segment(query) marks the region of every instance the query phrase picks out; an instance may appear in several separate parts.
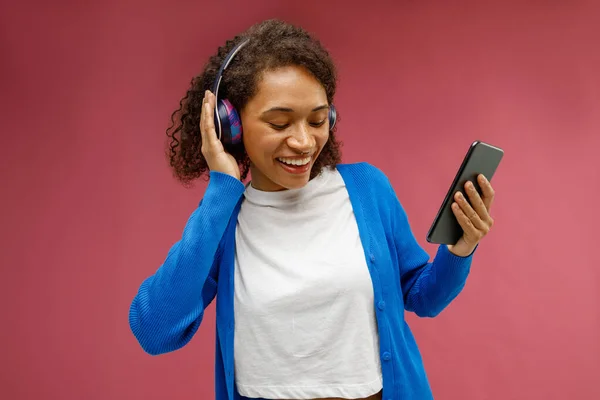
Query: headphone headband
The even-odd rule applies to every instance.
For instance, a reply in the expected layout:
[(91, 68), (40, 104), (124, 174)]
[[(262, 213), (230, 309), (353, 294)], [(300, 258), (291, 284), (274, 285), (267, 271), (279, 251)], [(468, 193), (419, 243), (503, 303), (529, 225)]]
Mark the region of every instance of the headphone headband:
[[(215, 96), (217, 106), (218, 104), (218, 93), (223, 74), (236, 54), (249, 42), (249, 38), (236, 45), (226, 56), (216, 76), (215, 81), (213, 87), (213, 93)], [(222, 129), (221, 122), (220, 118), (218, 118), (218, 107), (215, 107), (214, 113), (218, 124), (217, 134), (218, 132), (218, 139), (221, 140)]]
[(233, 59), (236, 54), (249, 42), (249, 38), (236, 45), (226, 56), (220, 67), (215, 79), (213, 86), (213, 94), (217, 95), (222, 76), (225, 70)]

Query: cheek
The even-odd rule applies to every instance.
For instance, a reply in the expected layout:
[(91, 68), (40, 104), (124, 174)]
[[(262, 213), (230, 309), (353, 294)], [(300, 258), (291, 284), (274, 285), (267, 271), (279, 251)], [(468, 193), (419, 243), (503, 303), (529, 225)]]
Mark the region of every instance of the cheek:
[(274, 137), (263, 130), (253, 129), (249, 129), (248, 132), (244, 131), (243, 141), (245, 150), (253, 164), (261, 164), (267, 159), (272, 158), (272, 155), (277, 149), (278, 144)]
[(320, 149), (321, 151), (329, 139), (329, 132), (328, 130), (324, 130), (324, 132), (318, 134), (316, 137), (317, 142)]

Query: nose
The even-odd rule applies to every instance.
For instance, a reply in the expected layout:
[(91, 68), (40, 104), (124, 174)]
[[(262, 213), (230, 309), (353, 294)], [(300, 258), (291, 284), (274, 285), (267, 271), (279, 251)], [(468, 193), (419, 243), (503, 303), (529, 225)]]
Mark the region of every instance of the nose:
[(290, 135), (287, 140), (287, 143), (290, 148), (299, 152), (305, 152), (311, 150), (314, 146), (315, 139), (311, 135), (307, 127), (303, 124), (299, 124), (296, 128), (292, 130)]

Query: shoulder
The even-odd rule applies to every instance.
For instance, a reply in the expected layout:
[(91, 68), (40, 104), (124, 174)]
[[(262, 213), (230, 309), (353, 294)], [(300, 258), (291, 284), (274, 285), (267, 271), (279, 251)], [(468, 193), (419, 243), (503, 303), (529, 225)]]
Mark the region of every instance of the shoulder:
[(344, 180), (350, 197), (359, 200), (361, 205), (366, 206), (367, 212), (378, 214), (382, 218), (391, 218), (398, 209), (400, 203), (395, 191), (389, 179), (383, 171), (377, 167), (366, 162), (349, 164), (338, 164), (337, 169)]
[(388, 177), (382, 170), (375, 166), (366, 162), (349, 164), (338, 164), (337, 169), (346, 183), (346, 187), (351, 198), (357, 198), (363, 206), (363, 210), (368, 214), (372, 216), (377, 215), (382, 221), (403, 222), (407, 222), (407, 217), (403, 206), (391, 182)]
[(383, 171), (377, 167), (367, 162), (357, 162), (359, 163), (338, 164), (337, 168), (339, 172), (350, 185), (356, 185), (356, 189), (361, 190), (366, 190), (372, 192), (383, 192), (387, 193), (391, 190), (393, 190), (389, 179)]

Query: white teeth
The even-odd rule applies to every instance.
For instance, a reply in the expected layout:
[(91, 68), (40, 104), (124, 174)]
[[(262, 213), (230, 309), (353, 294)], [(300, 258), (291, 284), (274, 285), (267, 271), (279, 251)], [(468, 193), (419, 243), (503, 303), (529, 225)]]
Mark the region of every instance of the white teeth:
[(303, 159), (279, 158), (277, 160), (286, 164), (291, 165), (297, 166), (301, 166), (305, 165), (309, 163), (311, 159), (311, 157), (307, 157)]

